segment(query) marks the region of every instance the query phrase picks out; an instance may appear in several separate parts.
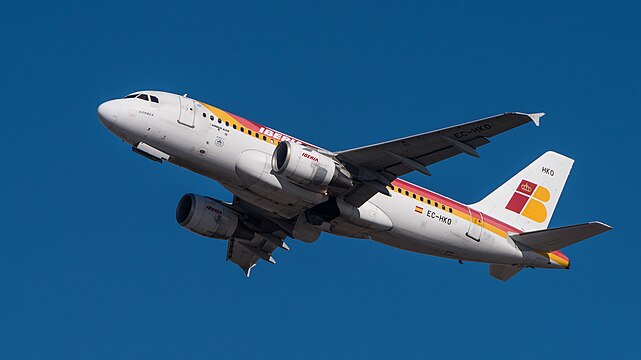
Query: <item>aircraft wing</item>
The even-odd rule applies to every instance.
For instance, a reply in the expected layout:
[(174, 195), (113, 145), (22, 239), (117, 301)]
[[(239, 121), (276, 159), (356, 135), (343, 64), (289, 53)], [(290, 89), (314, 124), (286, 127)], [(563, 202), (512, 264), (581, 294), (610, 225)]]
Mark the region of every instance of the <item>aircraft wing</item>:
[(338, 152), (336, 157), (358, 169), (357, 184), (344, 197), (347, 202), (355, 206), (360, 206), (372, 196), (378, 192), (387, 193), (386, 187), (395, 178), (412, 171), (418, 171), (427, 175), (431, 175), (425, 167), (461, 153), (465, 153), (475, 157), (480, 157), (475, 149), (490, 142), (488, 138), (502, 133), (532, 121), (538, 126), (539, 120), (545, 114), (506, 113), (438, 130), (367, 146)]
[(241, 216), (240, 221), (248, 228), (255, 232), (252, 239), (233, 238), (228, 240), (227, 259), (238, 265), (245, 273), (249, 278), (251, 270), (260, 259), (264, 260), (275, 265), (276, 262), (271, 254), (278, 248), (289, 250), (289, 248), (284, 241), (287, 235), (282, 229), (282, 227), (271, 221), (264, 211), (244, 201), (235, 196), (233, 203), (228, 205)]
[(279, 239), (281, 244), (280, 246), (270, 239), (263, 235), (257, 235), (252, 239), (250, 240), (234, 238), (228, 240), (227, 259), (238, 265), (245, 273), (249, 278), (251, 270), (260, 259), (262, 259), (273, 264), (277, 263), (272, 256), (273, 251), (280, 247), (287, 247), (281, 239)]

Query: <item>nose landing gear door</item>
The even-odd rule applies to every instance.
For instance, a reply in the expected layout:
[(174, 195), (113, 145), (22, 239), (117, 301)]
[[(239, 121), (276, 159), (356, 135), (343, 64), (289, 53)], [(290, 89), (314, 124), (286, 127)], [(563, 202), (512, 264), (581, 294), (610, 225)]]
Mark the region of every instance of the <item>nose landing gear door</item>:
[(179, 123), (189, 127), (194, 127), (195, 113), (194, 104), (194, 100), (181, 96), (179, 96), (181, 109), (180, 112), (180, 116), (178, 120)]

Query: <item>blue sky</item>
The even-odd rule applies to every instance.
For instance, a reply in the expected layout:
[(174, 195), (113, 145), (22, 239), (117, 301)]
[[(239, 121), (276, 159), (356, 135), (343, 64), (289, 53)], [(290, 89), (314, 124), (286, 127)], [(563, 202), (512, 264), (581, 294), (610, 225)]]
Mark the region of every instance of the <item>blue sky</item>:
[[(636, 231), (640, 181), (637, 136), (641, 94), (639, 5), (632, 2), (495, 2), (469, 3), (387, 2), (228, 2), (81, 2), (6, 3), (0, 16), (3, 54), (0, 58), (5, 129), (0, 136), (4, 156), (0, 253), (0, 357), (9, 359), (340, 358), (481, 357), (638, 358), (641, 320), (638, 257), (641, 250)], [(432, 178), (410, 173), (406, 179), (464, 202), (476, 202), (546, 150), (558, 151), (577, 160), (550, 226), (602, 220), (615, 230), (567, 249), (574, 268), (569, 271), (525, 270), (505, 284), (488, 276), (486, 265), (451, 261), (397, 250), (376, 243), (324, 235), (314, 245), (289, 240), (292, 251), (275, 253), (279, 265), (258, 264), (249, 280), (225, 258), (226, 243), (192, 235), (174, 222), (174, 208), (181, 195), (190, 191), (230, 201), (231, 195), (212, 181), (182, 169), (145, 160), (104, 129), (94, 114), (99, 103), (143, 88), (183, 93), (335, 151), (439, 128), (508, 111), (547, 112), (540, 128), (525, 126), (497, 138), (481, 150), (481, 159), (459, 156), (431, 167)]]

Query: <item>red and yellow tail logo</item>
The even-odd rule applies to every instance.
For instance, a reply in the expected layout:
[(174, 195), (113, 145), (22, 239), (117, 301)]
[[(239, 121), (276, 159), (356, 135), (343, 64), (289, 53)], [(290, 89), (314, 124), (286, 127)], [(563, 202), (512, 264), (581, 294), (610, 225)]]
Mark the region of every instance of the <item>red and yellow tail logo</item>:
[(540, 223), (544, 222), (547, 217), (547, 211), (544, 203), (550, 201), (550, 193), (548, 189), (523, 179), (505, 208), (509, 210), (522, 215), (530, 219)]

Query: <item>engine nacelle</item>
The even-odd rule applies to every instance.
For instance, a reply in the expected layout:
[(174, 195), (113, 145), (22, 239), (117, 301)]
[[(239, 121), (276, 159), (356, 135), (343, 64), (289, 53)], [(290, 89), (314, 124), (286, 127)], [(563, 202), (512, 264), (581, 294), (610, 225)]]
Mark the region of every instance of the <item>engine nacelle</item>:
[(183, 196), (179, 202), (176, 211), (176, 219), (179, 224), (190, 231), (209, 238), (228, 239), (235, 237), (247, 239), (251, 239), (254, 234), (239, 223), (239, 217), (234, 211), (223, 205), (209, 198), (202, 196), (189, 193)]
[(349, 188), (353, 185), (351, 179), (341, 171), (333, 159), (309, 147), (299, 144), (286, 141), (279, 143), (272, 156), (272, 169), (274, 173), (290, 181), (306, 187), (323, 188), (330, 186), (342, 188)]

